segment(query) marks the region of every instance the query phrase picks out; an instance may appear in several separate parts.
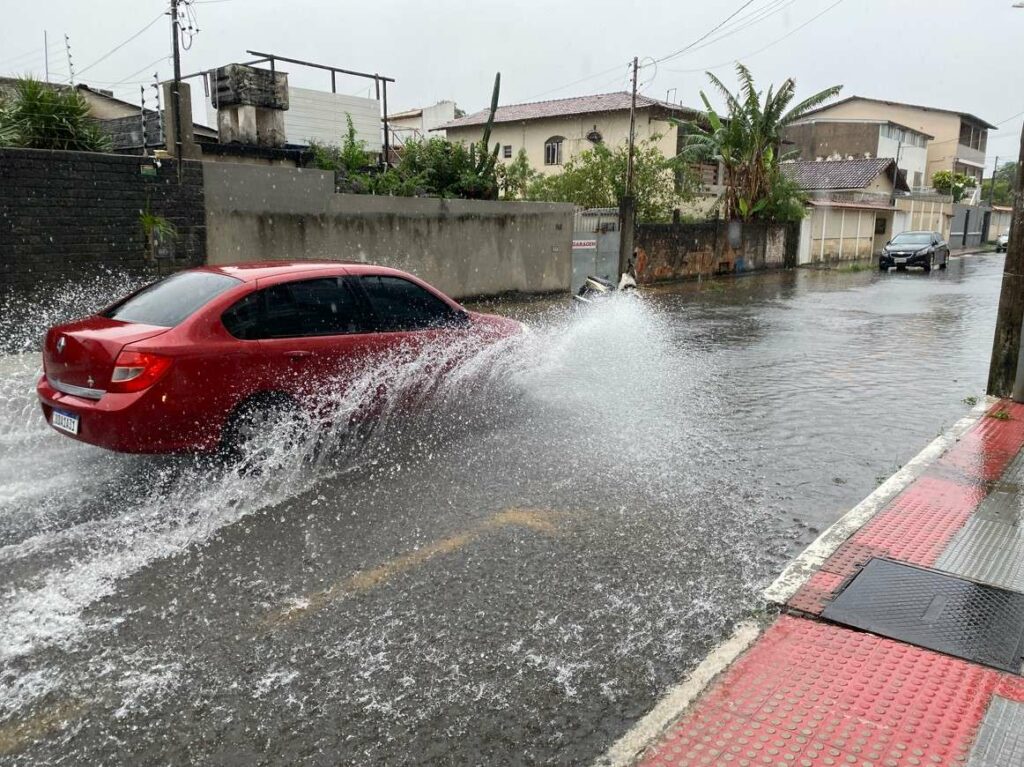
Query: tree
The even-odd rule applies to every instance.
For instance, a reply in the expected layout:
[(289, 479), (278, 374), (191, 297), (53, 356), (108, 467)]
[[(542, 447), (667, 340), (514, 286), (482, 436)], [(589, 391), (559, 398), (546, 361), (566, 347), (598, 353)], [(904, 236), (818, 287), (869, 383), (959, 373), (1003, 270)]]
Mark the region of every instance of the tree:
[(0, 145), (39, 149), (106, 152), (111, 150), (112, 141), (89, 116), (89, 107), (84, 98), (74, 88), (53, 86), (25, 77), (17, 82), (13, 94), (0, 105)]
[(540, 174), (531, 167), (525, 148), (520, 148), (514, 160), (510, 163), (497, 166), (497, 177), (502, 196), (506, 199), (524, 199), (531, 185), (539, 180)]
[(975, 178), (966, 174), (958, 173), (948, 170), (941, 170), (934, 173), (932, 177), (932, 186), (938, 193), (951, 195), (954, 203), (959, 202), (965, 195), (967, 189), (976, 187), (977, 183)]
[(749, 70), (741, 63), (736, 68), (741, 90), (734, 95), (713, 73), (707, 73), (712, 84), (724, 96), (728, 110), (727, 115), (718, 115), (703, 90), (700, 94), (706, 110), (694, 121), (675, 121), (683, 133), (683, 148), (681, 155), (689, 162), (720, 162), (724, 171), (724, 191), (721, 203), (726, 218), (747, 220), (770, 217), (784, 212), (788, 215), (803, 211), (798, 202), (797, 188), (779, 172), (779, 162), (785, 158), (781, 150), (785, 128), (838, 93), (842, 86), (827, 88), (791, 106), (796, 94), (795, 80), (788, 78), (776, 91), (772, 85), (762, 97)]
[[(991, 200), (994, 205), (1013, 206), (1013, 191), (1017, 168), (1017, 162), (1007, 162), (996, 168), (992, 178), (983, 180), (981, 198), (986, 201)], [(993, 194), (993, 183), (995, 188)]]
[[(565, 163), (561, 173), (545, 177), (540, 177), (531, 183), (526, 196), (530, 199), (573, 203), (585, 207), (617, 207), (625, 194), (626, 171), (628, 159), (628, 146), (625, 142), (613, 149), (601, 143), (575, 156)], [(656, 135), (634, 144), (634, 161), (633, 191), (637, 221), (668, 221), (680, 203), (692, 198), (698, 187), (696, 176), (686, 163), (677, 157), (666, 158), (658, 144), (660, 137)]]

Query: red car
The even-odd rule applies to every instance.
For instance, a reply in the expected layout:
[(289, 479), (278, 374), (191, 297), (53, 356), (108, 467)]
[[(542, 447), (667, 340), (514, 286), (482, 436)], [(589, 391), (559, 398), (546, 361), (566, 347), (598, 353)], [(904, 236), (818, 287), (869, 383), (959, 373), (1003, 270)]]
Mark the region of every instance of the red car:
[(49, 329), (43, 351), (44, 373), (36, 387), (46, 421), (56, 430), (85, 442), (121, 452), (150, 453), (217, 450), (235, 436), (244, 415), (301, 401), (314, 389), (317, 379), (355, 369), (360, 360), (396, 347), (413, 348), (445, 332), (496, 340), (519, 332), (523, 326), (511, 319), (471, 312), (422, 281), (404, 272), (378, 266), (333, 262), (272, 262), (189, 269), (148, 286), (91, 317)]

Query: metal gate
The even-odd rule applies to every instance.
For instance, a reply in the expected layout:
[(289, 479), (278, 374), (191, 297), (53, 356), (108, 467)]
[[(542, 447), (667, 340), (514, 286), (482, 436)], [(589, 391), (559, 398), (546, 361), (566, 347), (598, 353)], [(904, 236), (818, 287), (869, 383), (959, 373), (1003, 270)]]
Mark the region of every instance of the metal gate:
[(618, 281), (618, 263), (620, 239), (618, 210), (614, 208), (601, 208), (577, 211), (573, 233), (571, 290), (574, 294), (589, 276), (597, 276), (614, 282)]

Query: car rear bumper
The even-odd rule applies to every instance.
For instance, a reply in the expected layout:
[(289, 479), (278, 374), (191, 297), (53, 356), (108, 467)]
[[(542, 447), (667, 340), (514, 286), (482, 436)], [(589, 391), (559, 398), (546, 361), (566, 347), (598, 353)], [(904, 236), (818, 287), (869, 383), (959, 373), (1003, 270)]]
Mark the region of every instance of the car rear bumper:
[[(81, 397), (59, 391), (43, 376), (38, 381), (36, 390), (44, 416), (48, 424), (62, 435), (90, 444), (117, 452), (140, 453), (207, 452), (217, 449), (219, 441), (219, 429), (211, 429), (205, 419), (197, 418), (188, 423), (177, 423), (160, 392), (158, 386), (137, 393), (119, 394), (107, 393), (96, 399)], [(78, 416), (78, 434), (73, 434), (52, 426), (52, 416), (54, 408)]]

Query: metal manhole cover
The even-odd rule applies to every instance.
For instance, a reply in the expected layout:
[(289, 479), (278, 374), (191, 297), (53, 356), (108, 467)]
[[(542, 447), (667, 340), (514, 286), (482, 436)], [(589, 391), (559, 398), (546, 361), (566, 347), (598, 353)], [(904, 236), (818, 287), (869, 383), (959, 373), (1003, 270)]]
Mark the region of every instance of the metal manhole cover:
[(1024, 594), (993, 587), (934, 571), (873, 557), (821, 614), (829, 620), (1017, 674), (1021, 673), (1024, 656)]

